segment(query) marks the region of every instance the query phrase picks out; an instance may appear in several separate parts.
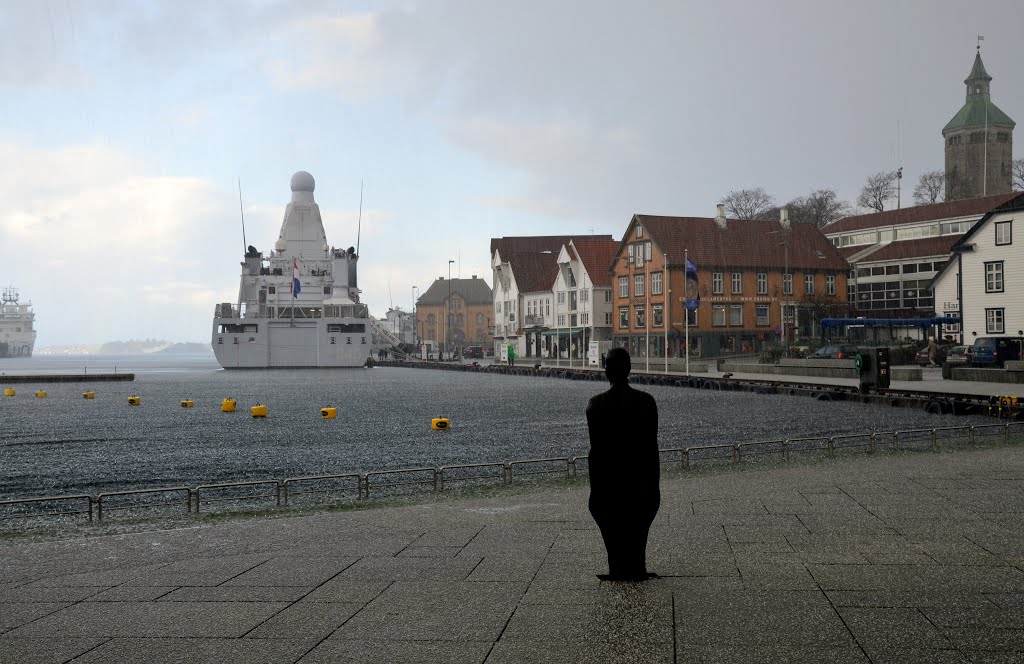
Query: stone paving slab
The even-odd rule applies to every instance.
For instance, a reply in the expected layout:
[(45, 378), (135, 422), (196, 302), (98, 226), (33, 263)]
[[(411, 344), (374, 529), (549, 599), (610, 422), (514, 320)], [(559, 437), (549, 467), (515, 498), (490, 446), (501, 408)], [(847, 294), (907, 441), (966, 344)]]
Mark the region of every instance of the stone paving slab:
[(601, 582), (595, 575), (606, 571), (602, 540), (588, 514), (586, 484), (482, 499), (425, 500), (421, 504), (283, 518), (223, 521), (201, 527), (59, 541), (0, 544), (0, 662), (369, 662), (727, 662), (1022, 662), (1024, 649), (1024, 448), (1000, 448), (849, 456), (844, 459), (686, 473), (662, 480), (663, 506), (649, 539), (648, 565), (662, 576), (642, 584)]

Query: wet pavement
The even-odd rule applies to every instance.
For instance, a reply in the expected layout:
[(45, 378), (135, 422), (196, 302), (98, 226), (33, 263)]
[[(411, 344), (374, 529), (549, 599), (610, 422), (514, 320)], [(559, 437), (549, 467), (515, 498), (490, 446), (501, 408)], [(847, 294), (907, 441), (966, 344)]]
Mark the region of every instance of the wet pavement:
[(642, 584), (600, 582), (595, 575), (606, 571), (602, 543), (586, 509), (586, 484), (527, 493), (288, 518), (249, 519), (177, 530), (0, 546), (0, 662), (473, 662), (1012, 662), (1024, 658), (1024, 447), (996, 446), (947, 451), (890, 453), (745, 469), (719, 469), (673, 475), (662, 480), (663, 503), (648, 548), (649, 567), (662, 577)]

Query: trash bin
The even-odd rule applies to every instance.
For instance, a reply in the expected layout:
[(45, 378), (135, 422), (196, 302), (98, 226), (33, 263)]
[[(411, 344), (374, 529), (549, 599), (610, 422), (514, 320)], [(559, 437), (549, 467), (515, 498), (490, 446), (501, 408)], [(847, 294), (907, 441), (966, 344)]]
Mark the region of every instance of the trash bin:
[(948, 361), (942, 363), (941, 370), (941, 375), (944, 380), (948, 380), (952, 379), (952, 363)]

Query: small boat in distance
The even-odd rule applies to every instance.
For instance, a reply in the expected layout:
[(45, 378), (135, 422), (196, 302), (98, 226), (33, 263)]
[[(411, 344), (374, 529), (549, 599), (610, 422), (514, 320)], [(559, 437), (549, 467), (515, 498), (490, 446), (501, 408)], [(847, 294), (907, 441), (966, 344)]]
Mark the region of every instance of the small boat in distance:
[(262, 368), (360, 367), (365, 364), (374, 342), (373, 324), (366, 305), (360, 303), (357, 282), (357, 256), (354, 248), (334, 248), (327, 243), (319, 207), (314, 200), (315, 179), (308, 172), (300, 171), (291, 177), (291, 200), (286, 208), (279, 236), (268, 256), (251, 245), (247, 248), (242, 265), (237, 303), (222, 303), (215, 306), (211, 345), (218, 361), (225, 369)]
[(36, 335), (34, 324), (35, 315), (31, 308), (31, 302), (19, 303), (19, 291), (11, 286), (7, 286), (0, 295), (0, 358), (26, 358), (32, 356)]

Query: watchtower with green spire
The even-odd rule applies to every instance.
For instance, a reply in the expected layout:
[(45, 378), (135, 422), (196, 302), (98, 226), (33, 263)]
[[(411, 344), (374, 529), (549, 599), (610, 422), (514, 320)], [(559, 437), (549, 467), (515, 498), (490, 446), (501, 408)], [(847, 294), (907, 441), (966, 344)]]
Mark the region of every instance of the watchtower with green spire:
[(1012, 178), (1012, 131), (1016, 123), (992, 102), (990, 96), (990, 83), (992, 78), (986, 71), (980, 55), (980, 43), (972, 69), (966, 80), (966, 100), (964, 105), (942, 130), (945, 146), (946, 201), (1007, 193), (1011, 192)]

